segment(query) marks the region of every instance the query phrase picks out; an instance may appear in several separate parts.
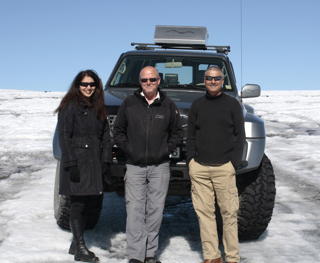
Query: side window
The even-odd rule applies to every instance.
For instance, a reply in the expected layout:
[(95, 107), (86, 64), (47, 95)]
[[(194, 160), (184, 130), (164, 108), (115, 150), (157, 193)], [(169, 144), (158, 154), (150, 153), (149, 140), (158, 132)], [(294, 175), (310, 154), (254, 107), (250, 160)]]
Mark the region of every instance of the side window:
[(124, 59), (114, 76), (111, 82), (111, 85), (115, 85), (119, 84), (124, 73), (125, 73), (126, 69), (127, 60), (125, 59)]

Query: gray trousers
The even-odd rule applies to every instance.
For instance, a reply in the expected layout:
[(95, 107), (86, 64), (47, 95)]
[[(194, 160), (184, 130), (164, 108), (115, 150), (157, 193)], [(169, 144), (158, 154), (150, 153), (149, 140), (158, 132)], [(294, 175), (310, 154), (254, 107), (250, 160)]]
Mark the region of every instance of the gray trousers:
[(169, 162), (160, 164), (147, 166), (145, 167), (126, 164), (127, 169), (125, 177), (125, 191), (127, 218), (126, 232), (127, 242), (127, 254), (129, 259), (133, 258), (144, 262), (146, 257), (153, 257), (158, 248), (159, 234), (159, 230), (161, 225), (166, 196), (167, 195), (170, 176)]

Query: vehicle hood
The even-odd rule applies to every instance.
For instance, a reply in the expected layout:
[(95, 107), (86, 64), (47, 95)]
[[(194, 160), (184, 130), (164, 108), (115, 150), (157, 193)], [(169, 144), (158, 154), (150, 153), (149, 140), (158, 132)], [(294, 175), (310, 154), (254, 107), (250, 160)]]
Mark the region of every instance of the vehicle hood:
[[(190, 106), (194, 100), (200, 97), (205, 95), (205, 91), (192, 90), (162, 89), (163, 92), (176, 103), (177, 106), (180, 111), (180, 114), (188, 114)], [(109, 89), (105, 90), (105, 102), (107, 110), (109, 115), (116, 115), (119, 107), (125, 98), (133, 94), (136, 88), (115, 88), (113, 89)]]

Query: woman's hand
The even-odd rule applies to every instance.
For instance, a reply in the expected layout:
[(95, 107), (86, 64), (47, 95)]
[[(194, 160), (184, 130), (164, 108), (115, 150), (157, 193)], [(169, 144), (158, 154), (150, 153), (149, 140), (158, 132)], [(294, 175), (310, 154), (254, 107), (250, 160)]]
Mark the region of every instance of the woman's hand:
[(77, 183), (81, 182), (80, 181), (80, 172), (77, 166), (73, 166), (69, 168), (70, 180), (71, 181)]

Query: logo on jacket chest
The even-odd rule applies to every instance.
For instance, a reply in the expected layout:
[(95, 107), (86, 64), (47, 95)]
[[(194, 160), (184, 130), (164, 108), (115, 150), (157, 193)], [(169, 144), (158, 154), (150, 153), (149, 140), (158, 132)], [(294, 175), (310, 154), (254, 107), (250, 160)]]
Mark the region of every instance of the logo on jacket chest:
[(156, 114), (155, 117), (157, 119), (164, 119), (164, 115)]

